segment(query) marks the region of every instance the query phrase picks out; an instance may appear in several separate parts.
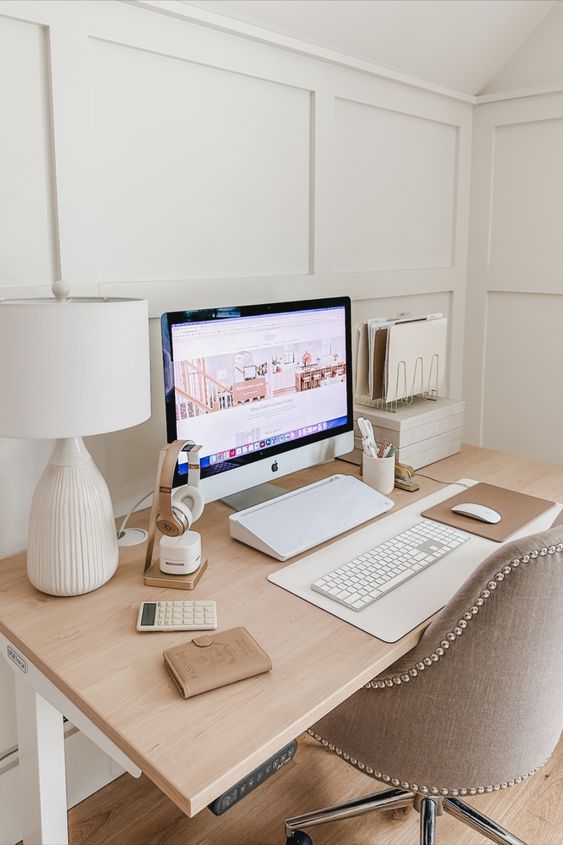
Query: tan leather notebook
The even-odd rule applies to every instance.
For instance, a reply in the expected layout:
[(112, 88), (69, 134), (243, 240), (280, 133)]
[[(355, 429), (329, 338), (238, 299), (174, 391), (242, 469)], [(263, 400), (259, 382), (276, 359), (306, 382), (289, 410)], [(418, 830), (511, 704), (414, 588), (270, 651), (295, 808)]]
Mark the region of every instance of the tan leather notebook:
[(163, 655), (165, 664), (181, 694), (186, 698), (272, 670), (272, 664), (268, 655), (244, 627), (237, 627), (226, 631), (203, 633), (196, 636), (192, 640), (164, 651)]
[[(513, 491), (495, 485), (479, 483), (423, 512), (422, 516), (500, 543), (553, 506), (553, 502)], [(496, 524), (488, 524), (460, 514), (453, 513), (450, 507), (463, 503), (481, 504), (498, 512), (501, 516), (501, 521)]]

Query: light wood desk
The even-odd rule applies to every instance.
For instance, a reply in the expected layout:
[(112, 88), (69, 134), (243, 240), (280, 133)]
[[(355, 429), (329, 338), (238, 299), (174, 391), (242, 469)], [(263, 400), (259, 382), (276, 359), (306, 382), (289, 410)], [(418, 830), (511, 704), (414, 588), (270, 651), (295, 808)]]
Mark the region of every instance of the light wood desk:
[[(122, 550), (120, 569), (111, 581), (93, 594), (72, 598), (52, 598), (39, 593), (26, 580), (24, 554), (0, 562), (0, 645), (16, 677), (20, 766), (28, 781), (25, 816), (28, 842), (61, 845), (66, 841), (62, 713), (133, 774), (143, 772), (184, 812), (191, 816), (415, 645), (420, 630), (389, 646), (269, 583), (265, 577), (281, 564), (229, 538), (227, 522), (228, 508), (214, 502), (199, 523), (210, 567), (193, 594), (143, 586), (143, 547)], [(220, 629), (244, 624), (273, 658), (273, 672), (185, 701), (180, 698), (163, 665), (162, 650), (182, 639), (182, 634), (138, 634), (135, 629), (138, 606), (142, 599), (213, 598), (217, 601)], [(563, 497), (563, 468), (466, 446), (461, 454), (429, 466), (422, 471), (445, 481), (469, 476), (560, 501)], [(357, 467), (338, 462), (289, 476), (281, 482), (289, 489), (336, 472), (357, 473)], [(435, 482), (419, 477), (421, 488), (417, 494), (393, 491), (397, 509), (439, 488)], [(8, 656), (10, 646), (25, 660), (24, 672)], [(141, 525), (147, 514), (139, 514), (136, 522)]]

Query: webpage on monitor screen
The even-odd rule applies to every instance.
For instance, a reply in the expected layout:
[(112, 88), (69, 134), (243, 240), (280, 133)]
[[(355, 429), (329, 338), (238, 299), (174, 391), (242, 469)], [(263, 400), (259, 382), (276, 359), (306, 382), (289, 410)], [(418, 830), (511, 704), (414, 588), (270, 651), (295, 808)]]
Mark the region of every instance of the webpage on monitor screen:
[(256, 450), (299, 439), (344, 424), (347, 414), (345, 309), (341, 307), (174, 324), (172, 330), (177, 438), (191, 439), (202, 444), (201, 457), (202, 466), (214, 465)]

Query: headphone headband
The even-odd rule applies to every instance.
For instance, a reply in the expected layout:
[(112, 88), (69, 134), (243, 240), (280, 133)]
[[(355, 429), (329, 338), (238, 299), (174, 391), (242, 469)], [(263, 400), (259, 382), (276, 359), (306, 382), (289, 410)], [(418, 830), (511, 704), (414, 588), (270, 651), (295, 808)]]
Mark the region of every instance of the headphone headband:
[(160, 518), (173, 523), (175, 522), (172, 506), (172, 494), (175, 470), (179, 455), (182, 451), (186, 451), (188, 455), (188, 483), (195, 487), (199, 487), (200, 475), (200, 455), (201, 445), (196, 445), (192, 440), (176, 440), (168, 446), (162, 466), (159, 483), (159, 506)]
[[(179, 455), (182, 451), (186, 451), (188, 455), (188, 477), (187, 482), (198, 488), (200, 479), (200, 455), (201, 445), (196, 445), (192, 440), (176, 440), (167, 447), (166, 453), (160, 476), (159, 489), (162, 492), (171, 493), (173, 486), (174, 474)], [(191, 477), (193, 474), (193, 484)]]

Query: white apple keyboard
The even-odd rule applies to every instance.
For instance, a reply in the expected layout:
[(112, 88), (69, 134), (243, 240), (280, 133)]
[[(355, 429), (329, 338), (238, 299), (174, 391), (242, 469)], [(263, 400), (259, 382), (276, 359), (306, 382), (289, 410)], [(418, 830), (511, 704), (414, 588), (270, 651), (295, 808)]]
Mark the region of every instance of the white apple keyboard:
[(229, 529), (232, 537), (281, 561), (291, 558), (390, 510), (394, 504), (392, 500), (374, 490), (353, 476), (337, 474), (229, 516)]
[(409, 579), (415, 576), (472, 538), (469, 534), (429, 520), (422, 520), (415, 525), (380, 544), (367, 550), (338, 568), (327, 573), (311, 584), (313, 590), (357, 612), (363, 610)]

